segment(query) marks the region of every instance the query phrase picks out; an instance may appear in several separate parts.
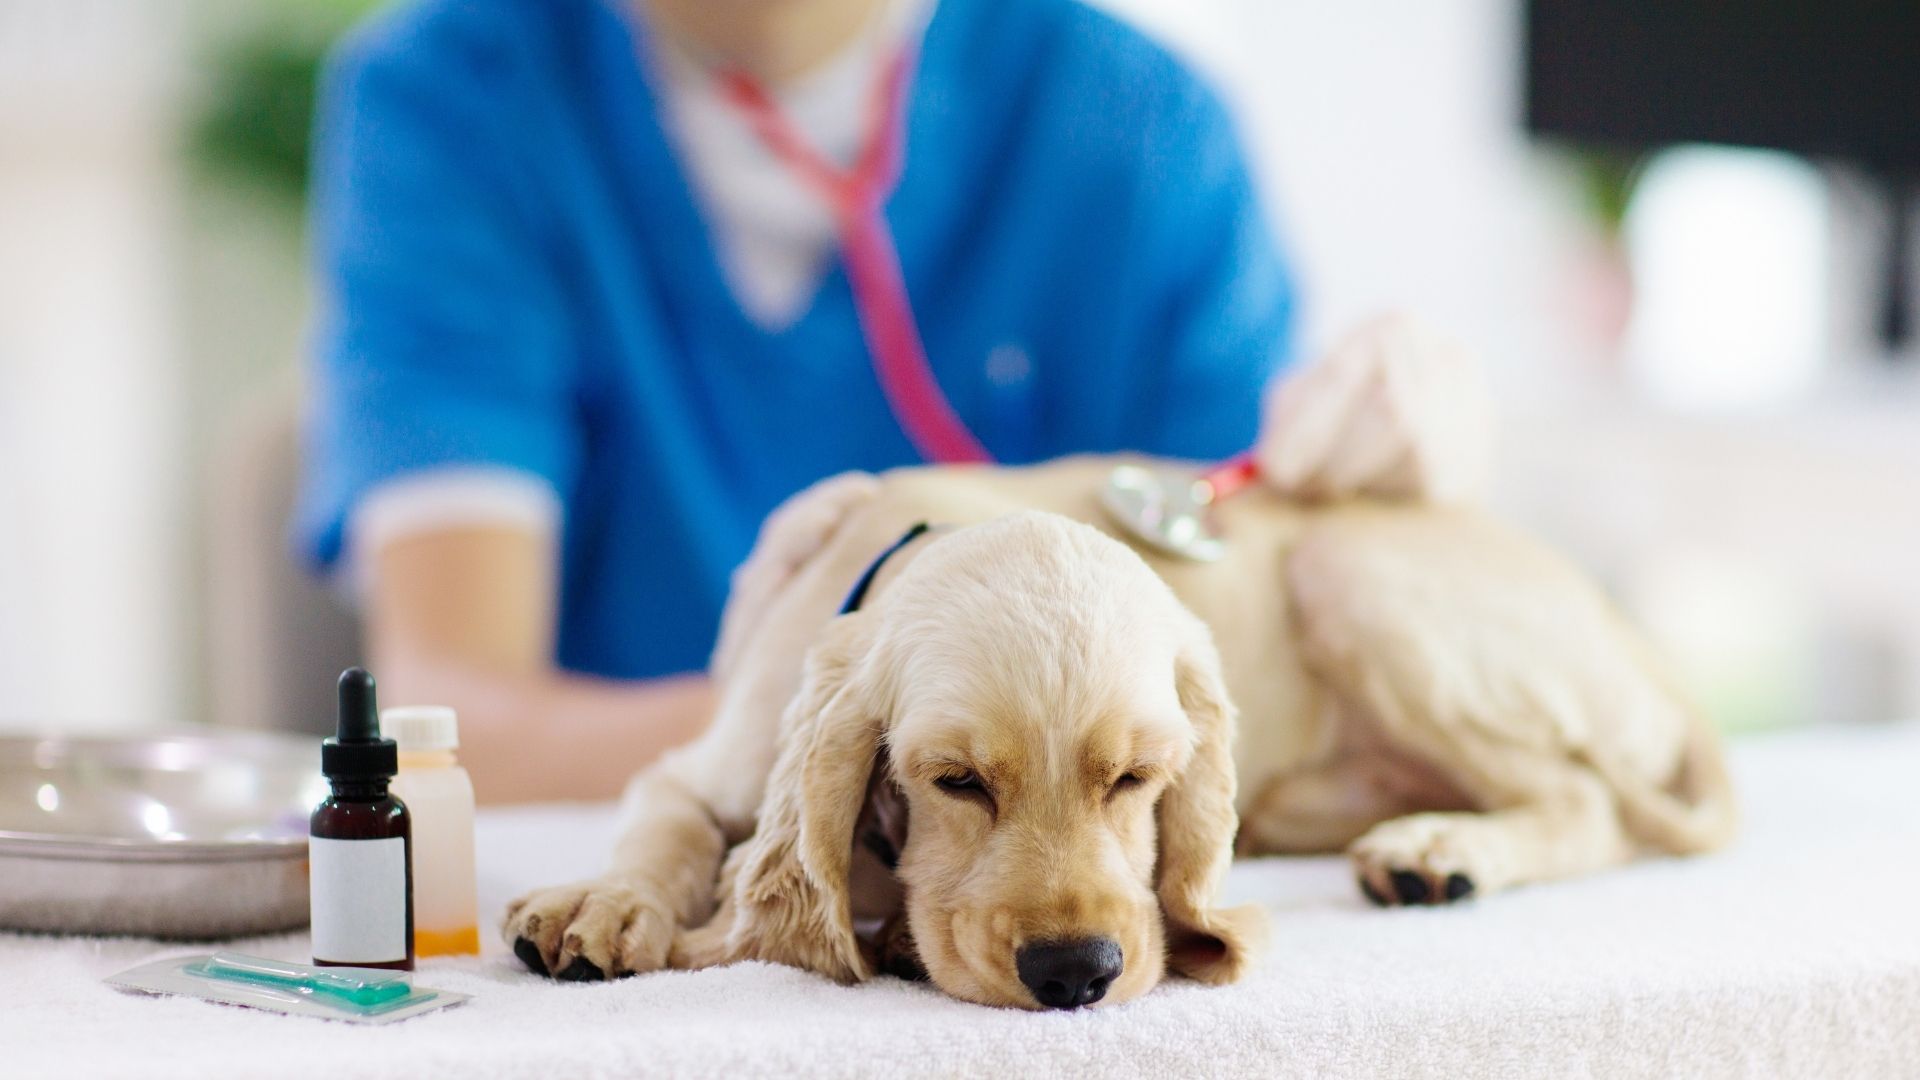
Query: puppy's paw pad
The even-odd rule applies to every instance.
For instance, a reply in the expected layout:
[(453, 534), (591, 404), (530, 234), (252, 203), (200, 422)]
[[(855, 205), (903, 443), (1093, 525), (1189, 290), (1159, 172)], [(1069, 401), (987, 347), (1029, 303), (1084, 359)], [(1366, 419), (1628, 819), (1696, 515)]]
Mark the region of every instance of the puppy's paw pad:
[(1467, 875), (1454, 871), (1447, 876), (1443, 889), (1443, 895), (1446, 901), (1451, 902), (1471, 897), (1476, 890), (1473, 880)]
[(513, 944), (513, 952), (531, 972), (542, 975), (548, 975), (549, 971), (537, 945), (531, 940), (525, 937), (515, 937)]
[(1434, 894), (1425, 877), (1413, 871), (1396, 869), (1389, 872), (1389, 877), (1395, 894), (1402, 904), (1424, 904)]
[(557, 980), (581, 982), (594, 981), (603, 981), (606, 977), (603, 970), (583, 956), (577, 956), (568, 967), (554, 975)]
[(1475, 895), (1480, 874), (1470, 836), (1447, 815), (1423, 815), (1382, 823), (1355, 842), (1349, 849), (1362, 893), (1373, 903), (1383, 906), (1435, 905), (1455, 903)]
[(1376, 906), (1389, 906), (1392, 902), (1384, 894), (1380, 892), (1366, 875), (1362, 872), (1357, 878), (1358, 886), (1365, 897)]
[(598, 881), (534, 892), (514, 905), (503, 930), (517, 957), (532, 971), (566, 981), (594, 981), (661, 968), (674, 923), (661, 904), (650, 903), (640, 891), (624, 883)]

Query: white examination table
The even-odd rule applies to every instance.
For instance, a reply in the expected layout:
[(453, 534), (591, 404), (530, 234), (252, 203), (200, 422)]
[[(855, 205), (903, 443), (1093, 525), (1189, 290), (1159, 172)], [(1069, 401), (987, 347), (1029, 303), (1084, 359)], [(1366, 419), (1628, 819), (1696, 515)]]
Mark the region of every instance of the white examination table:
[[(199, 1080), (221, 1075), (426, 1077), (777, 1076), (806, 1071), (843, 1076), (1237, 1075), (1256, 1076), (1920, 1076), (1920, 726), (1752, 737), (1733, 750), (1746, 821), (1734, 848), (1706, 859), (1650, 861), (1594, 879), (1519, 890), (1454, 909), (1375, 910), (1360, 898), (1341, 859), (1265, 860), (1236, 868), (1232, 897), (1264, 900), (1273, 910), (1272, 945), (1262, 968), (1244, 984), (1220, 991), (1174, 982), (1135, 1004), (1071, 1014), (1033, 1014), (973, 1007), (892, 979), (846, 988), (788, 969), (758, 965), (596, 984), (555, 984), (525, 973), (490, 933), (482, 960), (424, 963), (419, 982), (476, 995), (467, 1005), (385, 1028), (364, 1028), (169, 999), (127, 997), (100, 984), (101, 977), (135, 963), (195, 947), (136, 940), (0, 936), (0, 1076), (26, 1078), (110, 1075)], [(481, 815), (482, 909), (495, 913), (517, 891), (593, 872), (610, 843), (611, 808), (553, 806)], [(244, 951), (304, 959), (307, 942), (298, 934), (236, 943)]]

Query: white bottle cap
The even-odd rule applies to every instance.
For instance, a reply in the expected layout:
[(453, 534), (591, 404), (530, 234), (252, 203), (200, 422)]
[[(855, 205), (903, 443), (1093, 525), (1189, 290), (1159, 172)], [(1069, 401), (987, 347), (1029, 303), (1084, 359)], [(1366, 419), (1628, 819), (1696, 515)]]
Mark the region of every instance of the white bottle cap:
[(459, 746), (456, 711), (446, 706), (404, 706), (383, 709), (380, 714), (382, 732), (397, 743), (400, 751), (432, 751), (453, 749)]

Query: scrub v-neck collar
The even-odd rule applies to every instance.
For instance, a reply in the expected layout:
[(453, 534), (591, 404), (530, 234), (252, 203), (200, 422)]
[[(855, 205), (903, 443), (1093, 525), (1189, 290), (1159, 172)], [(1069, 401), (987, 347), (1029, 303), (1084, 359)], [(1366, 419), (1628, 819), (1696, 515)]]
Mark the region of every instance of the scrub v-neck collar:
[[(818, 324), (832, 312), (851, 318), (851, 305), (840, 303), (847, 291), (846, 273), (838, 243), (829, 253), (810, 298), (790, 323), (771, 329), (758, 324), (741, 305), (720, 263), (714, 224), (708, 220), (666, 128), (658, 88), (653, 30), (633, 12), (631, 0), (596, 0), (604, 25), (593, 36), (593, 82), (610, 127), (618, 162), (637, 202), (646, 207), (647, 235), (642, 238), (663, 288), (671, 291), (677, 310), (702, 313), (708, 327), (724, 327), (727, 334), (766, 344), (794, 344), (812, 338)], [(916, 169), (915, 148), (928, 142), (924, 91), (930, 78), (938, 79), (950, 2), (935, 3), (921, 37), (912, 85), (907, 88), (903, 122), (905, 158), (899, 178), (883, 209), (904, 260), (910, 258), (899, 207), (905, 201), (919, 206), (913, 188), (926, 169)]]

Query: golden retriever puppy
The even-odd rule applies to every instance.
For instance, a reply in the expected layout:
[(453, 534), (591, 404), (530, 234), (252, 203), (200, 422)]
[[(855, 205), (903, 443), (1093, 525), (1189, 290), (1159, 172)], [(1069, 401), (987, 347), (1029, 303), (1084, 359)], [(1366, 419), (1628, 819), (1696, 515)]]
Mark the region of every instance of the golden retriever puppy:
[[(774, 515), (738, 576), (713, 666), (722, 700), (710, 731), (638, 777), (628, 794), (629, 826), (604, 877), (532, 894), (509, 907), (504, 934), (530, 968), (573, 979), (764, 958), (852, 981), (881, 969), (924, 973), (951, 995), (992, 1005), (1069, 1008), (1138, 996), (1169, 971), (1212, 982), (1232, 981), (1245, 968), (1265, 926), (1258, 908), (1219, 910), (1214, 895), (1236, 843), (1246, 853), (1348, 851), (1365, 895), (1382, 904), (1441, 903), (1620, 864), (1641, 848), (1688, 853), (1719, 845), (1732, 830), (1732, 801), (1715, 741), (1597, 589), (1554, 554), (1473, 512), (1360, 503), (1308, 507), (1256, 489), (1220, 507), (1230, 551), (1220, 563), (1191, 564), (1128, 548), (1100, 515), (1096, 493), (1113, 460), (1080, 458), (1024, 469), (920, 469), (824, 482)], [(859, 610), (838, 613), (858, 582)], [(918, 521), (941, 526), (901, 538)]]

